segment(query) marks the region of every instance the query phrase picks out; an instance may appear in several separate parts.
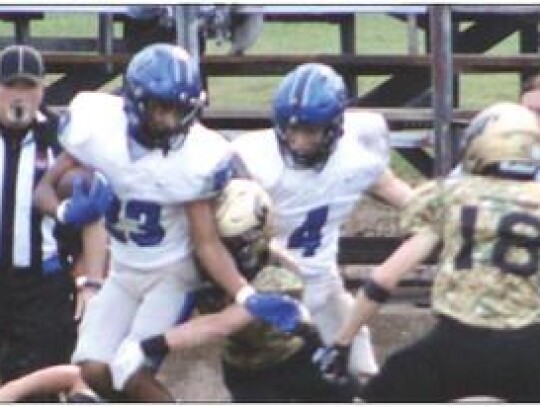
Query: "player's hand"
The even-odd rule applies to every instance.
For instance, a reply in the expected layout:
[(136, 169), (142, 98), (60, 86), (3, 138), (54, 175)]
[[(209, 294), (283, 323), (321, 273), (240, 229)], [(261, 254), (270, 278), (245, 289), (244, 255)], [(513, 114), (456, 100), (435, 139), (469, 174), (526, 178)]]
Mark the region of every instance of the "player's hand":
[(291, 332), (298, 328), (300, 323), (305, 322), (308, 318), (308, 313), (304, 305), (298, 301), (286, 295), (270, 293), (259, 293), (255, 292), (246, 298), (244, 305), (250, 313), (257, 318), (273, 326), (279, 330), (285, 332)]
[(332, 383), (343, 385), (348, 382), (349, 378), (348, 369), (348, 365), (350, 350), (350, 345), (340, 345), (334, 344), (330, 346), (321, 347), (313, 354), (312, 361), (317, 367), (324, 378), (326, 380)]
[(133, 340), (124, 341), (119, 348), (114, 358), (110, 364), (113, 386), (114, 389), (121, 392), (130, 378), (140, 369), (146, 364), (146, 357), (142, 348), (139, 342)]
[(89, 188), (85, 184), (85, 180), (81, 177), (75, 177), (73, 180), (73, 190), (71, 198), (64, 200), (60, 205), (57, 211), (57, 217), (60, 222), (80, 227), (97, 220), (106, 212), (113, 199), (113, 194), (111, 188), (105, 180), (105, 179), (99, 176), (95, 176), (92, 183)]

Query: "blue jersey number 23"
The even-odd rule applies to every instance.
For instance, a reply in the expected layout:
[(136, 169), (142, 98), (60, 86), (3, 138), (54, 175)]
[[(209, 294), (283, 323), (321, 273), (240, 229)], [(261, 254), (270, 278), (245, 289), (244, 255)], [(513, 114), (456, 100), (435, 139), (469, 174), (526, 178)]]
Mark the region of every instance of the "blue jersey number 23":
[(298, 228), (293, 231), (289, 238), (287, 248), (302, 248), (303, 251), (302, 255), (306, 257), (314, 256), (316, 250), (320, 245), (322, 237), (321, 230), (327, 220), (329, 207), (326, 205), (314, 209), (308, 212), (305, 220)]
[(124, 219), (120, 220), (121, 201), (115, 196), (113, 202), (106, 215), (106, 222), (107, 228), (113, 237), (124, 243), (130, 240), (139, 246), (144, 247), (158, 245), (164, 238), (165, 232), (160, 222), (161, 212), (161, 206), (155, 203), (146, 201), (130, 200), (125, 203), (124, 215)]

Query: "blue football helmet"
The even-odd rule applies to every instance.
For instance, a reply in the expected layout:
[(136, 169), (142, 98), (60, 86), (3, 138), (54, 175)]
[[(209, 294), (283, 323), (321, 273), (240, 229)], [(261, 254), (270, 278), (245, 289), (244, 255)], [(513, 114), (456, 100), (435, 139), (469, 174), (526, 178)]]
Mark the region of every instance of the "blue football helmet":
[[(281, 153), (284, 158), (285, 163), (295, 168), (321, 168), (325, 164), (333, 150), (337, 141), (343, 133), (343, 123), (344, 111), (348, 105), (347, 92), (342, 78), (331, 67), (317, 63), (308, 63), (301, 65), (287, 75), (281, 83), (274, 97), (272, 109), (274, 127), (279, 141)], [(286, 135), (286, 131), (289, 126), (300, 126), (319, 127), (323, 129), (323, 137), (316, 151), (308, 153), (294, 151), (289, 144)]]
[[(163, 43), (148, 45), (135, 55), (130, 62), (127, 68), (124, 81), (124, 108), (128, 117), (129, 135), (146, 148), (161, 148), (165, 151), (176, 148), (181, 146), (191, 126), (199, 116), (206, 100), (206, 96), (201, 84), (199, 68), (187, 52), (181, 47)], [(155, 110), (171, 110), (173, 117), (168, 124), (156, 118)]]

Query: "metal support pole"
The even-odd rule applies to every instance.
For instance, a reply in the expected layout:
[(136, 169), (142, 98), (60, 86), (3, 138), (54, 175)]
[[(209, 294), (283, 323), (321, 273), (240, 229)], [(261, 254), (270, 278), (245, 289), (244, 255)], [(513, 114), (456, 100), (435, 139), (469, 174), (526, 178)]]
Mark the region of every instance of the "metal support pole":
[(452, 114), (452, 93), (453, 86), (452, 79), (453, 67), (452, 58), (451, 13), (450, 6), (444, 5), (432, 5), (430, 12), (430, 18), (432, 73), (433, 99), (434, 131), (435, 138), (434, 142), (435, 148), (434, 176), (439, 177), (446, 176), (450, 172), (452, 165), (452, 136), (451, 132)]
[(418, 55), (419, 53), (418, 29), (417, 24), (417, 19), (415, 14), (407, 14), (407, 21), (408, 43), (408, 55)]
[[(354, 55), (356, 52), (356, 41), (355, 14), (345, 14), (340, 17), (339, 22), (341, 53), (344, 55)], [(357, 84), (358, 78), (356, 74), (344, 75), (344, 79), (347, 85), (347, 88), (350, 96), (356, 98), (358, 97), (358, 88)]]
[[(114, 38), (114, 34), (113, 17), (111, 13), (100, 13), (98, 18), (99, 34), (98, 44), (99, 52), (104, 55), (109, 56), (113, 55)], [(113, 73), (113, 63), (105, 63), (105, 69), (106, 73)]]
[(26, 18), (22, 18), (20, 19), (16, 19), (14, 22), (15, 44), (28, 44), (30, 35), (30, 19)]
[(200, 60), (200, 55), (198, 33), (198, 26), (197, 5), (177, 5), (175, 8), (176, 30), (177, 34), (177, 44), (185, 48), (191, 55), (198, 64)]
[[(531, 53), (533, 54), (538, 53), (539, 49), (538, 20), (531, 19), (531, 20), (528, 19), (521, 22), (520, 20), (519, 39), (519, 53)], [(520, 89), (522, 89), (526, 80), (538, 73), (538, 68), (530, 68), (521, 71), (520, 76)]]

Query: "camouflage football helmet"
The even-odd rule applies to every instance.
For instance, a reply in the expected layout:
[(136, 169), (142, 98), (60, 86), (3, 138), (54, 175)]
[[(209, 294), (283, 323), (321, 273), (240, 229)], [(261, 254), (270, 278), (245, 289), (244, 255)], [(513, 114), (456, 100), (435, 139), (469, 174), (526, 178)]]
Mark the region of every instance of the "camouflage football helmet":
[(509, 102), (501, 102), (490, 106), (477, 114), (473, 119), (465, 131), (461, 151), (461, 160), (464, 170), (469, 173), (478, 174), (484, 174), (490, 166), (497, 165), (501, 163), (523, 164), (539, 166), (540, 162), (540, 129), (535, 114), (528, 109), (518, 104)]
[(245, 179), (233, 179), (226, 186), (217, 201), (216, 216), (218, 231), (242, 273), (249, 281), (257, 274), (268, 259), (268, 235), (266, 228), (271, 206), (271, 199), (261, 186), (253, 181)]

